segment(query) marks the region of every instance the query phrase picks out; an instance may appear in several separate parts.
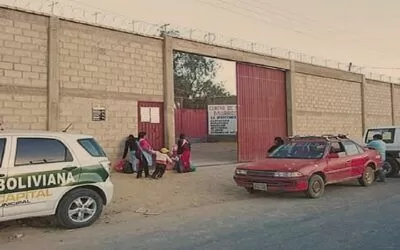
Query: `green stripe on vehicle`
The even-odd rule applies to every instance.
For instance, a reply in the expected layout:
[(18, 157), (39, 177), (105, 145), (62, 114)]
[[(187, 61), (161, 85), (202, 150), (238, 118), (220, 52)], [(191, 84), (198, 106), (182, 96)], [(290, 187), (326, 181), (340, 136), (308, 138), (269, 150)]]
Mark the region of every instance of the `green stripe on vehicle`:
[(89, 166), (81, 167), (70, 170), (61, 170), (38, 172), (29, 173), (12, 176), (8, 176), (4, 178), (0, 178), (0, 194), (4, 194), (27, 191), (60, 187), (71, 186), (94, 183), (102, 182), (106, 181), (110, 174), (100, 165)]

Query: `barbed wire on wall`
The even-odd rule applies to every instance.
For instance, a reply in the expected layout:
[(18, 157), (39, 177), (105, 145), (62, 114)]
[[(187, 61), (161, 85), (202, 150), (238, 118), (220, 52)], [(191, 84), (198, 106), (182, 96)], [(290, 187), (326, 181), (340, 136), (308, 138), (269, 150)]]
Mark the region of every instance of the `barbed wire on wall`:
[[(137, 20), (131, 18), (117, 13), (91, 6), (76, 0), (65, 0), (61, 1), (49, 0), (3, 0), (2, 4), (7, 7), (21, 9), (49, 15), (53, 15), (72, 20), (116, 29), (137, 34), (155, 37), (159, 36), (161, 30), (168, 31), (179, 31), (177, 32), (170, 32), (169, 35), (179, 38), (246, 51), (256, 53), (293, 60), (310, 64), (347, 71), (349, 70), (349, 62), (345, 63), (316, 56), (312, 56), (298, 51), (290, 50), (274, 46), (247, 41), (243, 39), (229, 37), (224, 35), (206, 31), (184, 27), (179, 25), (167, 24), (155, 24)], [(349, 71), (361, 74), (363, 74), (370, 79), (389, 82), (400, 83), (400, 78), (396, 78), (383, 74), (379, 74), (376, 72), (370, 71), (365, 67), (352, 64)]]

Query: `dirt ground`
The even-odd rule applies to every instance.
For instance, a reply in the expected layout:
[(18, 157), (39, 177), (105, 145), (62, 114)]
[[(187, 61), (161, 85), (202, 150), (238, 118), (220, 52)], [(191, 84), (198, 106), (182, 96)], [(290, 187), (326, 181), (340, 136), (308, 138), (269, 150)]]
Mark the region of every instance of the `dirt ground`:
[(223, 164), (232, 164), (237, 162), (237, 142), (216, 142), (214, 143), (192, 143), (192, 162), (197, 166), (213, 166)]
[[(114, 224), (124, 221), (127, 218), (131, 218), (135, 216), (156, 216), (159, 214), (212, 204), (221, 203), (228, 201), (244, 199), (248, 199), (247, 192), (235, 186), (232, 178), (235, 165), (220, 166), (198, 168), (196, 172), (181, 174), (168, 171), (161, 180), (141, 179), (136, 179), (135, 175), (127, 174), (113, 173), (112, 178), (115, 188), (113, 201), (105, 210), (102, 217), (93, 227), (98, 227), (105, 223)], [(55, 227), (50, 218), (42, 219), (32, 219), (6, 222), (0, 223), (0, 244), (11, 241), (34, 237), (40, 235), (54, 233), (62, 233), (63, 230)]]

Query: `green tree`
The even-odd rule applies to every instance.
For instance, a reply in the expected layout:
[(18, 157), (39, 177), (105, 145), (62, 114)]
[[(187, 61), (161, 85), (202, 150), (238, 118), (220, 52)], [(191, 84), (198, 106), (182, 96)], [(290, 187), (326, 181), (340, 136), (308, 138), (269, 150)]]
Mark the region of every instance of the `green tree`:
[(224, 87), (222, 82), (216, 82), (215, 80), (216, 74), (220, 68), (220, 65), (213, 59), (198, 55), (181, 52), (174, 52), (174, 91), (176, 99), (179, 102), (186, 108), (206, 108), (211, 99), (219, 97), (227, 97), (231, 95)]
[[(175, 52), (173, 61), (174, 65), (174, 92), (176, 101), (186, 108), (206, 108), (211, 99), (222, 97), (228, 97), (232, 95), (224, 88), (223, 82), (216, 82), (215, 78), (220, 66), (214, 59), (199, 55), (181, 52)], [(180, 32), (172, 29), (167, 29), (168, 24), (160, 27), (159, 34), (162, 37), (167, 36), (180, 37)]]

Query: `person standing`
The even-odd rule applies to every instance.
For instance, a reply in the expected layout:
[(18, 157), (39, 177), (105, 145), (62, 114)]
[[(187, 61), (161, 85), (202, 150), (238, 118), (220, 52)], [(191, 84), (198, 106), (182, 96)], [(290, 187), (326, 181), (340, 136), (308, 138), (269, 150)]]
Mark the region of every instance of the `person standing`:
[(139, 148), (141, 151), (141, 156), (140, 167), (137, 173), (137, 178), (141, 178), (142, 176), (143, 170), (145, 174), (145, 178), (151, 177), (150, 176), (149, 171), (149, 167), (153, 165), (153, 155), (155, 155), (155, 152), (147, 139), (147, 135), (146, 132), (141, 132), (138, 134), (139, 142)]
[(131, 134), (130, 134), (127, 139), (125, 143), (125, 146), (122, 158), (125, 159), (128, 155), (128, 160), (127, 158), (129, 168), (131, 168), (131, 171), (128, 171), (133, 173), (137, 172), (137, 165), (139, 158), (137, 158), (137, 154), (136, 154), (138, 151), (137, 141), (135, 137)]
[(373, 140), (367, 144), (367, 147), (372, 148), (379, 152), (380, 156), (383, 163), (383, 167), (379, 169), (378, 178), (380, 179), (377, 181), (381, 182), (384, 182), (385, 180), (385, 176), (384, 169), (386, 158), (386, 145), (384, 141), (382, 139), (382, 135), (378, 134), (376, 134), (373, 136)]
[(179, 155), (180, 161), (183, 167), (182, 172), (190, 172), (191, 151), (191, 147), (190, 143), (186, 138), (185, 134), (181, 133), (177, 145), (178, 146), (177, 153)]

